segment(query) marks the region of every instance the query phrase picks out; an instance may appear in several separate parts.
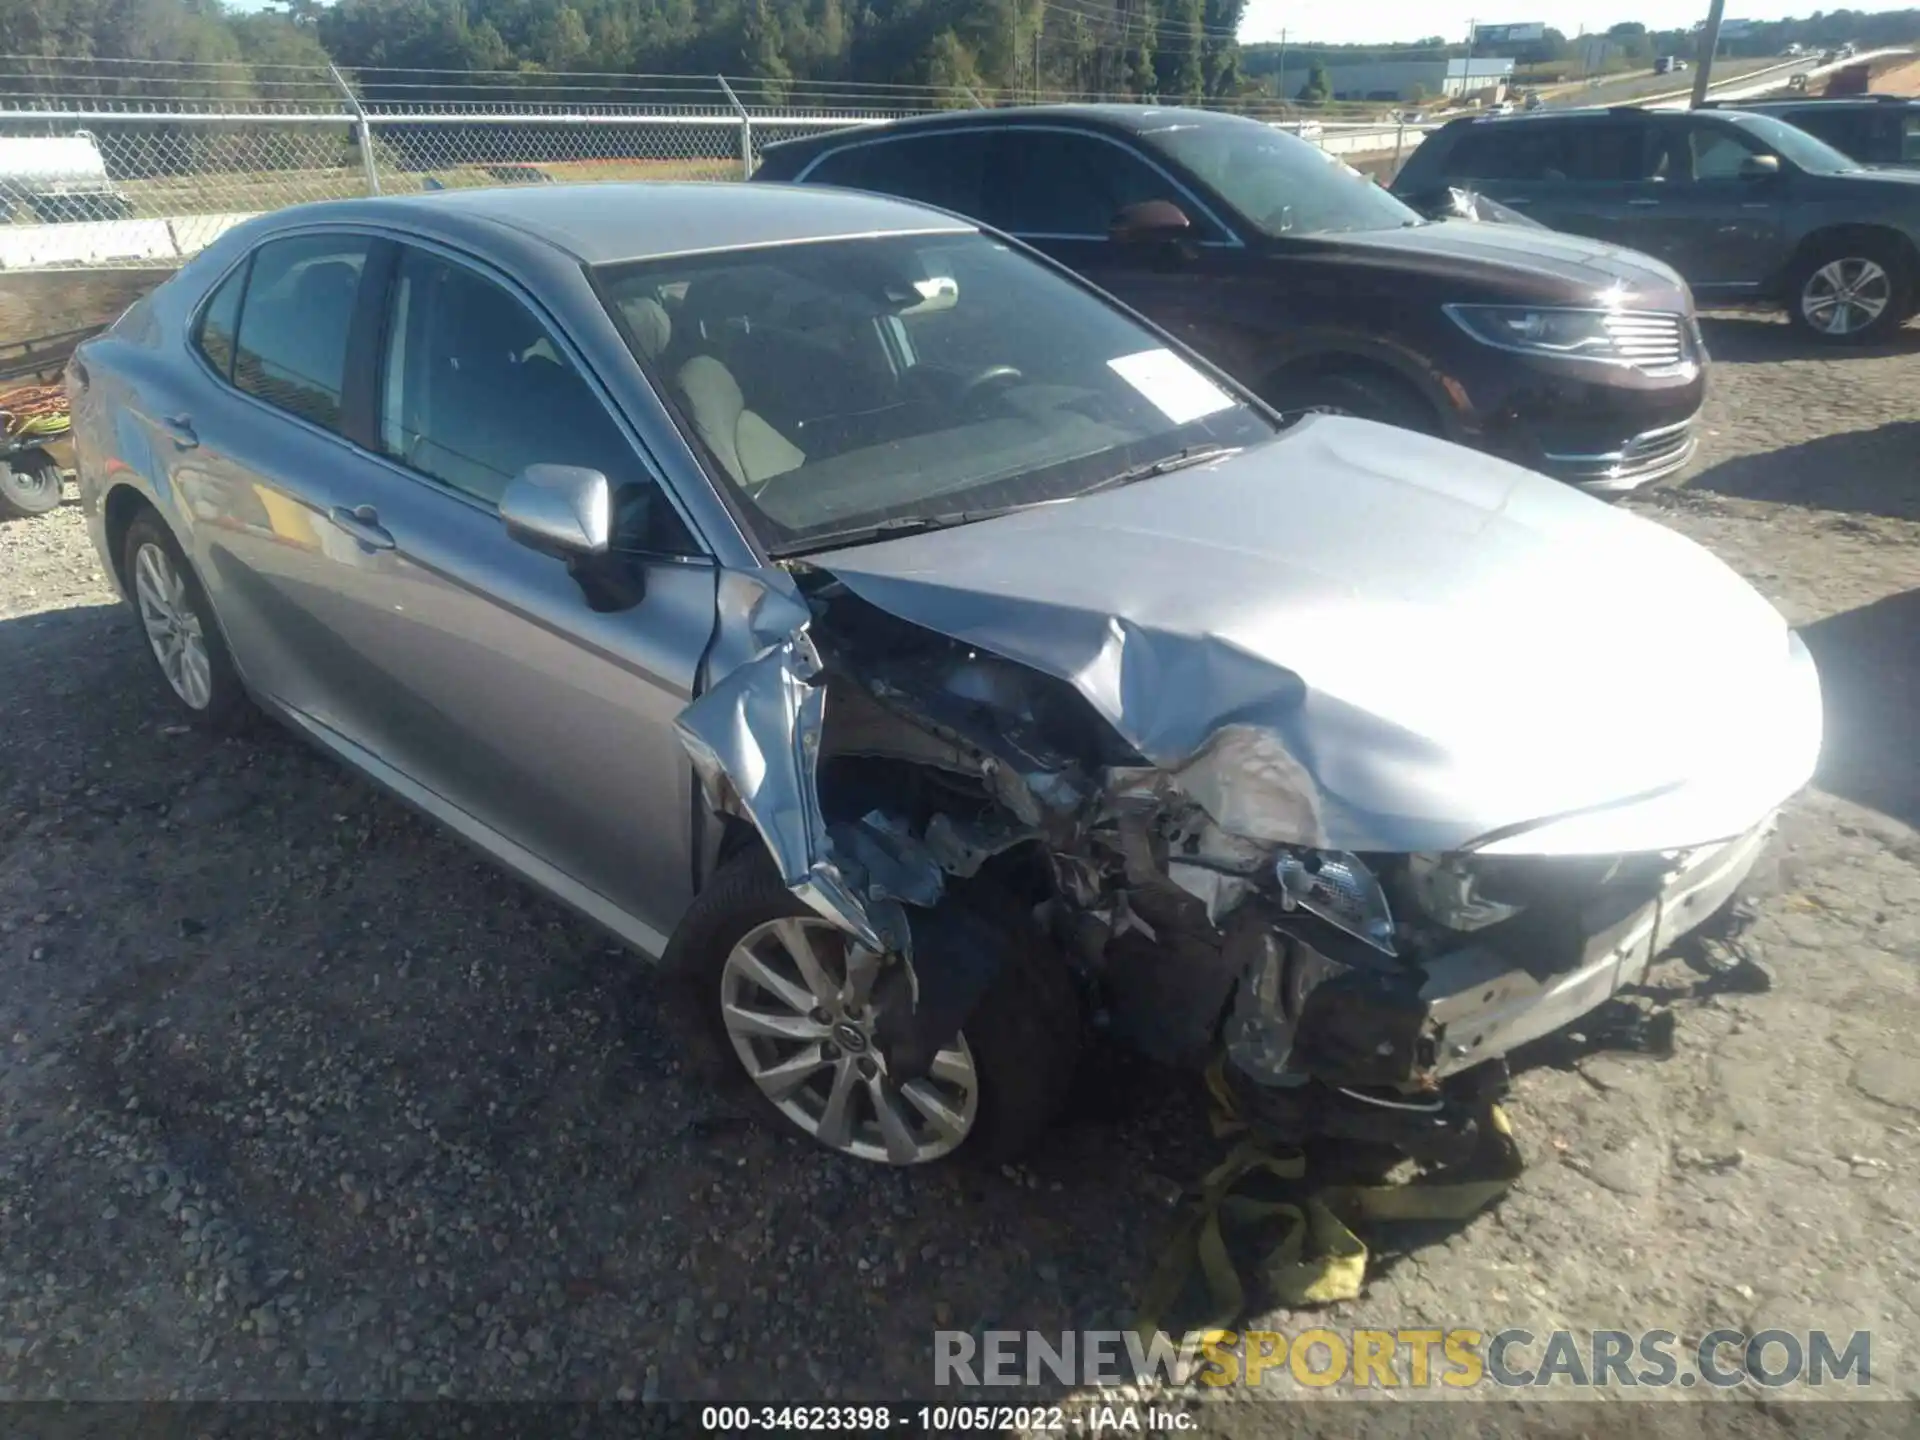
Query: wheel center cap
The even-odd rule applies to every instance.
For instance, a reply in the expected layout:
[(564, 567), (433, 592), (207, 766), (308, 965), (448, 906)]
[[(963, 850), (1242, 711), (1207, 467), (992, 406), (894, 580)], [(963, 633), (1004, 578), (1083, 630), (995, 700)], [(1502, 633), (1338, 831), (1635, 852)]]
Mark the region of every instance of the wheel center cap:
[(851, 1053), (862, 1053), (868, 1048), (867, 1038), (861, 1029), (851, 1021), (841, 1021), (833, 1026), (832, 1035), (835, 1042), (842, 1050)]

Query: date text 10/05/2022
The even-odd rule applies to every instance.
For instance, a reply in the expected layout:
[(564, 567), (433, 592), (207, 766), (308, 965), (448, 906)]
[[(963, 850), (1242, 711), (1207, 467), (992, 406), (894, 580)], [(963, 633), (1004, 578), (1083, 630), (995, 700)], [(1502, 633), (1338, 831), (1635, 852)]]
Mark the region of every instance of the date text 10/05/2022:
[(917, 1434), (975, 1432), (1066, 1433), (1109, 1434), (1133, 1431), (1182, 1432), (1197, 1428), (1198, 1417), (1186, 1411), (1142, 1405), (1092, 1402), (1073, 1405), (886, 1405), (709, 1406), (701, 1409), (701, 1429), (711, 1433), (742, 1434), (789, 1431), (839, 1431), (868, 1434), (896, 1429)]

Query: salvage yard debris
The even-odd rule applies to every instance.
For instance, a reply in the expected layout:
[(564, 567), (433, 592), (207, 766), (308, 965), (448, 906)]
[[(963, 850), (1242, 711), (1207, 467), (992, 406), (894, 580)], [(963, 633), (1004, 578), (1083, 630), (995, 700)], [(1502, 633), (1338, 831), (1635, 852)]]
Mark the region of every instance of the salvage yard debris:
[(67, 433), (71, 426), (69, 406), (64, 388), (59, 384), (24, 386), (0, 395), (0, 425), (7, 440), (45, 439)]
[(1501, 1198), (1524, 1171), (1524, 1163), (1505, 1112), (1497, 1101), (1486, 1100), (1478, 1115), (1479, 1148), (1467, 1163), (1401, 1183), (1312, 1185), (1307, 1153), (1243, 1114), (1218, 1063), (1207, 1071), (1211, 1127), (1216, 1138), (1237, 1137), (1227, 1157), (1202, 1179), (1175, 1234), (1144, 1290), (1134, 1329), (1148, 1343), (1176, 1319), (1197, 1272), (1207, 1292), (1203, 1311), (1179, 1326), (1182, 1333), (1230, 1329), (1243, 1317), (1249, 1301), (1240, 1266), (1250, 1254), (1261, 1309), (1320, 1305), (1359, 1297), (1366, 1279), (1370, 1252), (1361, 1232), (1370, 1225), (1412, 1221), (1464, 1223)]

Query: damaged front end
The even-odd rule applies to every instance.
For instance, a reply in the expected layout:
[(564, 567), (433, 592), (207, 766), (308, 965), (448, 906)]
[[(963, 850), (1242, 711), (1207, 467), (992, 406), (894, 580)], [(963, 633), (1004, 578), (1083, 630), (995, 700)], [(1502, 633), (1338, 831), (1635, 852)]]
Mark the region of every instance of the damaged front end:
[[(1680, 848), (1603, 854), (1516, 853), (1513, 835), (1434, 851), (1343, 847), (1342, 801), (1318, 779), (1297, 725), (1305, 687), (1238, 648), (1169, 641), (1111, 619), (1087, 652), (1047, 670), (898, 615), (831, 570), (804, 567), (735, 652), (735, 663), (678, 722), (712, 809), (752, 823), (793, 892), (860, 945), (891, 962), (876, 996), (888, 1073), (910, 1079), (957, 1033), (1003, 962), (1005, 949), (954, 895), (1012, 898), (1069, 958), (1106, 1029), (1163, 1062), (1199, 1067), (1223, 1052), (1246, 1107), (1282, 1134), (1363, 1138), (1439, 1161), (1470, 1151), (1482, 1066), (1574, 1020), (1642, 976), (1654, 955), (1719, 909), (1747, 877), (1771, 829), (1770, 808), (1738, 838)], [(1183, 703), (1180, 688), (1206, 689), (1206, 703)]]

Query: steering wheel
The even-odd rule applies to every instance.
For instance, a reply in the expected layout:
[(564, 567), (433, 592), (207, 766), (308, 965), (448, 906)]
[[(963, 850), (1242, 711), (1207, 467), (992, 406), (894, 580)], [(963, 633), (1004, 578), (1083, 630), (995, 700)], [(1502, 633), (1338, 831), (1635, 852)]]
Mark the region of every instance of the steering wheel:
[(1023, 372), (1017, 367), (1005, 363), (986, 367), (961, 383), (956, 402), (963, 408), (974, 406), (989, 387), (1023, 379)]

